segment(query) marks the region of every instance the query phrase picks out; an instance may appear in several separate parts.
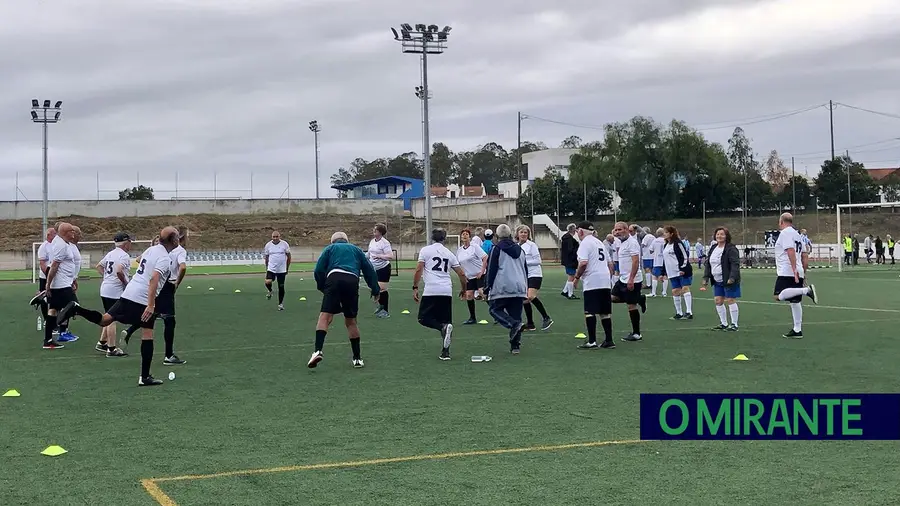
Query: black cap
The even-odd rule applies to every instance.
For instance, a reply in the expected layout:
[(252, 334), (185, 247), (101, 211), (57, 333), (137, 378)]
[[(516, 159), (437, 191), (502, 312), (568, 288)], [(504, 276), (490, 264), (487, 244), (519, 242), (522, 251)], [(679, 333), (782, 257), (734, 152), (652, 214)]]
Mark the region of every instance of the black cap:
[(114, 242), (122, 242), (131, 241), (133, 240), (131, 236), (126, 232), (120, 232), (116, 234), (114, 238)]
[(583, 221), (577, 224), (577, 228), (593, 231), (595, 230), (593, 224), (587, 221)]

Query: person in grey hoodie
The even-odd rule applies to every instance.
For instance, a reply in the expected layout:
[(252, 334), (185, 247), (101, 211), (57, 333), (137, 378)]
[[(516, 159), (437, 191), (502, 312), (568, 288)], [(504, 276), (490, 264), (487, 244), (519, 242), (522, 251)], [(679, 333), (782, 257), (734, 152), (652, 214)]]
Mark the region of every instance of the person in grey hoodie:
[(519, 354), (521, 337), (525, 325), (522, 320), (524, 302), (527, 296), (527, 269), (525, 255), (520, 246), (512, 239), (512, 231), (508, 225), (502, 224), (495, 229), (497, 242), (491, 250), (489, 256), (485, 292), (489, 302), (490, 312), (497, 322), (509, 330), (510, 349), (512, 354)]

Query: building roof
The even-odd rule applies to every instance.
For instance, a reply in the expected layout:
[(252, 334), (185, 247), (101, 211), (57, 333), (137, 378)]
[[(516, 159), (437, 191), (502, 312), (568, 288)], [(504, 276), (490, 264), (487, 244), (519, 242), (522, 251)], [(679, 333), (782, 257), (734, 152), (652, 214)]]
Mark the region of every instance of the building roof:
[(350, 190), (354, 188), (376, 184), (409, 184), (424, 183), (424, 181), (420, 179), (411, 178), (399, 176), (385, 176), (387, 177), (376, 178), (368, 180), (348, 183), (340, 185), (333, 185), (332, 188), (337, 190), (344, 191)]
[(885, 178), (892, 174), (900, 171), (900, 166), (895, 168), (867, 168), (868, 173), (872, 179), (877, 181)]

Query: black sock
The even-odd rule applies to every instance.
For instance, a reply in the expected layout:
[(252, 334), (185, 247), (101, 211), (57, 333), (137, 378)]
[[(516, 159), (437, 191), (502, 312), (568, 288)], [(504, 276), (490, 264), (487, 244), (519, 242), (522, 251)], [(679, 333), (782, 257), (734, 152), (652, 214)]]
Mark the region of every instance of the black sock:
[(630, 317), (634, 334), (640, 334), (640, 312), (637, 308), (633, 310), (629, 310)]
[(605, 335), (605, 342), (612, 342), (612, 322), (611, 318), (601, 318), (601, 324), (603, 328)]
[(137, 325), (131, 325), (126, 331), (126, 337), (130, 338), (140, 327)]
[(476, 319), (475, 306), (475, 301), (473, 300), (467, 300), (467, 304), (470, 316), (472, 320)]
[(424, 327), (440, 331), (443, 329), (443, 325), (436, 320), (432, 318), (421, 318), (417, 321)]
[(595, 315), (586, 315), (586, 324), (588, 332), (588, 343), (596, 343), (596, 334), (597, 324)]
[(100, 324), (102, 320), (102, 313), (93, 310), (87, 309), (77, 304), (74, 309), (75, 314), (84, 318), (90, 322), (96, 325)]
[(271, 294), (273, 290), (272, 291), (272, 287), (271, 283), (266, 283), (265, 285), (267, 290), (269, 294)]
[(48, 343), (53, 341), (53, 332), (56, 327), (56, 315), (47, 315), (44, 328), (44, 342)]
[(57, 328), (59, 332), (60, 333), (64, 333), (68, 332), (68, 321), (60, 325), (58, 323), (56, 328)]
[(325, 339), (327, 332), (326, 330), (316, 330), (315, 351), (322, 351), (324, 344)]
[(141, 377), (146, 378), (150, 376), (150, 368), (153, 356), (154, 348), (154, 343), (152, 339), (143, 339), (141, 342), (141, 356), (142, 360), (141, 369)]
[(382, 308), (387, 312), (389, 311), (389, 293), (386, 291), (382, 291), (380, 295), (379, 296), (379, 303)]
[(279, 304), (283, 304), (283, 302), (285, 294), (285, 289), (283, 284), (279, 284), (278, 287), (278, 300)]
[(175, 317), (168, 317), (164, 319), (164, 330), (165, 352), (165, 357), (168, 358), (174, 356), (174, 342), (176, 322)]
[(539, 298), (536, 298), (532, 300), (531, 304), (537, 309), (544, 319), (550, 318), (549, 317), (549, 315), (548, 315), (542, 302)]
[(526, 324), (529, 326), (534, 326), (533, 315), (533, 310), (531, 304), (524, 304), (524, 309), (526, 316), (527, 320)]
[(360, 338), (350, 338), (350, 342), (354, 360), (360, 360)]

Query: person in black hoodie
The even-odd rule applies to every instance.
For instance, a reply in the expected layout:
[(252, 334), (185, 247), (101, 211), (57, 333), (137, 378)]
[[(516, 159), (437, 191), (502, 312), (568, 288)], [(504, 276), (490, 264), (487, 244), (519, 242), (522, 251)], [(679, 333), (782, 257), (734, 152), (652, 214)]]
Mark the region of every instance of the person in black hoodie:
[[(712, 328), (714, 330), (737, 331), (739, 311), (737, 301), (741, 296), (741, 290), (740, 261), (738, 249), (732, 242), (732, 238), (728, 229), (724, 227), (718, 227), (714, 233), (716, 243), (711, 247), (704, 263), (703, 285), (701, 290), (705, 290), (707, 285), (711, 282), (713, 286), (716, 308), (721, 324)], [(726, 305), (731, 317), (731, 323), (729, 326), (726, 311)]]
[(567, 231), (560, 240), (560, 261), (568, 276), (561, 295), (569, 299), (577, 299), (575, 293), (576, 287), (575, 276), (578, 266), (577, 251), (579, 247), (579, 242), (575, 239), (576, 229), (575, 223), (567, 225)]

